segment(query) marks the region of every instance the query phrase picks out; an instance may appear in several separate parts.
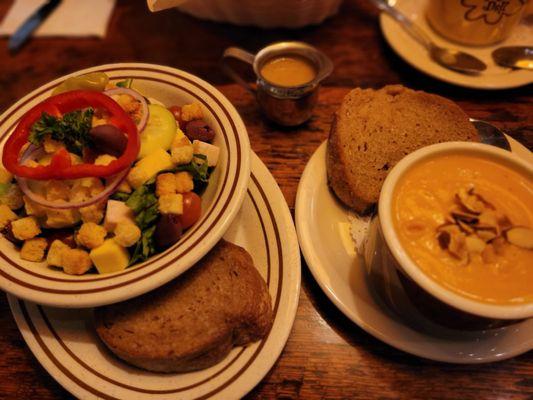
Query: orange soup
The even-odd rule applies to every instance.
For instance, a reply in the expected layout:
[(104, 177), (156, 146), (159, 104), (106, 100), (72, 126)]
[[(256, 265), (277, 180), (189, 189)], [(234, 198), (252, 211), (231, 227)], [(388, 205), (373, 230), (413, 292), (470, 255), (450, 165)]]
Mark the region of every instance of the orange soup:
[(455, 292), (472, 299), (494, 304), (519, 304), (533, 301), (533, 178), (486, 158), (469, 155), (441, 155), (416, 164), (402, 176), (396, 187), (393, 198), (393, 224), (404, 250), (423, 272), (442, 285)]
[(302, 85), (312, 81), (316, 76), (317, 72), (315, 67), (310, 61), (303, 57), (295, 55), (283, 55), (285, 56), (276, 57), (269, 60), (263, 65), (260, 72), (263, 78), (275, 85), (286, 87), (290, 87)]

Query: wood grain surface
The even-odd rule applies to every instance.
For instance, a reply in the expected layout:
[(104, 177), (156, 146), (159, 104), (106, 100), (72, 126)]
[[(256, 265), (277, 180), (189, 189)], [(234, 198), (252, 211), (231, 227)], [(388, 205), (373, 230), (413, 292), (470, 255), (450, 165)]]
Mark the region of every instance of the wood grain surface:
[[(200, 21), (173, 10), (151, 15), (142, 0), (118, 0), (106, 40), (84, 39), (44, 38), (32, 40), (21, 52), (13, 56), (7, 52), (7, 39), (0, 39), (0, 110), (4, 110), (23, 95), (54, 78), (85, 67), (111, 62), (136, 61), (163, 64), (186, 70), (216, 84), (240, 112), (249, 131), (252, 147), (273, 174), (293, 212), (298, 181), (309, 158), (328, 134), (331, 117), (345, 94), (353, 87), (376, 87), (396, 83), (446, 96), (458, 102), (471, 117), (488, 120), (533, 150), (533, 99), (531, 86), (512, 90), (489, 92), (469, 90), (445, 84), (417, 72), (397, 57), (383, 40), (374, 11), (367, 0), (350, 0), (343, 3), (339, 14), (320, 26), (296, 30), (261, 30)], [(426, 361), (396, 350), (368, 335), (345, 317), (321, 292), (302, 258), (302, 289), (297, 316), (291, 336), (281, 357), (263, 381), (247, 397), (251, 399), (505, 399), (533, 399), (533, 352), (506, 361), (487, 365), (458, 366)], [(255, 99), (220, 73), (219, 59), (224, 47), (236, 45), (254, 51), (271, 42), (286, 39), (304, 40), (320, 48), (334, 60), (335, 70), (321, 90), (319, 103), (310, 122), (296, 129), (282, 129), (265, 121), (257, 109)], [(0, 399), (64, 399), (72, 397), (50, 377), (28, 350), (12, 318), (5, 298), (0, 295)], [(0, 4), (0, 18), (4, 15), (12, 2), (3, 0)]]

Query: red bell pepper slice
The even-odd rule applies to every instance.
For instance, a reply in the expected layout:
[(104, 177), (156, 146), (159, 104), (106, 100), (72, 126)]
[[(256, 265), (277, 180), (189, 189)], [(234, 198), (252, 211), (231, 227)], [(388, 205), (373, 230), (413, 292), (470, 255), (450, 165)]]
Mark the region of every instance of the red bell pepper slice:
[[(15, 176), (38, 180), (60, 179), (75, 179), (87, 177), (108, 177), (116, 174), (130, 167), (137, 157), (140, 149), (140, 140), (136, 125), (125, 111), (110, 97), (100, 92), (83, 90), (74, 90), (50, 97), (29, 110), (21, 119), (13, 134), (7, 140), (3, 150), (2, 161), (5, 168)], [(21, 149), (27, 144), (31, 128), (36, 121), (41, 117), (43, 112), (56, 116), (75, 110), (83, 109), (89, 107), (105, 111), (109, 116), (109, 123), (121, 130), (128, 138), (127, 146), (121, 156), (107, 165), (98, 165), (85, 163), (72, 165), (69, 153), (65, 149), (61, 149), (53, 155), (50, 165), (32, 167), (20, 164)]]

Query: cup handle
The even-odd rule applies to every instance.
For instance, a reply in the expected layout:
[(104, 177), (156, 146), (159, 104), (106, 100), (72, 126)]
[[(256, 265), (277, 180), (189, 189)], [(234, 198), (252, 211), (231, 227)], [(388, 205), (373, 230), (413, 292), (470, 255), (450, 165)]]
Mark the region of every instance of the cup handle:
[(255, 55), (248, 52), (242, 49), (235, 47), (228, 47), (224, 52), (222, 56), (222, 68), (226, 74), (245, 89), (252, 94), (255, 94), (255, 89), (249, 84), (232, 68), (224, 61), (229, 58), (234, 58), (248, 64), (253, 65), (255, 57)]

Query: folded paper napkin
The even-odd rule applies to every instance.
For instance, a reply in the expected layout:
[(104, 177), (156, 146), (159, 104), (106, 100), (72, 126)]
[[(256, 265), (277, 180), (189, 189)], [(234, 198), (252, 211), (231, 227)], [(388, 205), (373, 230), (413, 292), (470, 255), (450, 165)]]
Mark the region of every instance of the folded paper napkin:
[[(105, 37), (109, 20), (115, 4), (115, 0), (63, 0), (59, 5), (37, 29), (34, 33), (35, 36), (74, 36), (79, 37), (94, 36), (102, 38)], [(12, 6), (0, 24), (0, 35), (11, 35), (19, 28), (22, 23), (42, 5), (47, 1), (45, 0), (15, 0)]]

